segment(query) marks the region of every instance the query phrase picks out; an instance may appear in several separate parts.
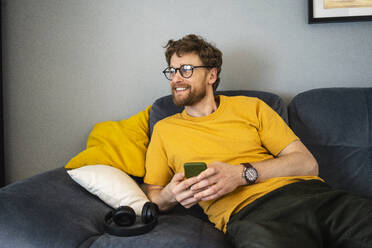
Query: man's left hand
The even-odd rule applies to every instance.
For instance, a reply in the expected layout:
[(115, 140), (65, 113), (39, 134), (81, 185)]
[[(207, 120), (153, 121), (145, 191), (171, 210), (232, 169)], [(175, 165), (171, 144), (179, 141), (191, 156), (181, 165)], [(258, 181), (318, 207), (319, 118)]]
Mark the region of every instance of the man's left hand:
[(209, 167), (197, 176), (198, 182), (191, 187), (191, 190), (195, 191), (194, 198), (204, 201), (216, 199), (235, 190), (239, 186), (245, 184), (245, 180), (242, 176), (242, 172), (245, 166), (241, 165), (233, 165), (221, 162), (213, 162), (207, 166)]

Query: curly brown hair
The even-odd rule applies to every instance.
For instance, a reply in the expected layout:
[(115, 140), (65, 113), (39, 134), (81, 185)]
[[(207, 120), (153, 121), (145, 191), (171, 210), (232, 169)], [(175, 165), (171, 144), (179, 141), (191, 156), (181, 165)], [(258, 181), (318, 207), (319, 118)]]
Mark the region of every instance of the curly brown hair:
[(213, 85), (213, 90), (216, 91), (220, 81), (219, 75), (221, 71), (222, 61), (222, 52), (213, 45), (204, 40), (202, 37), (194, 34), (190, 34), (185, 36), (181, 39), (175, 41), (170, 39), (167, 44), (164, 48), (166, 48), (165, 55), (168, 65), (170, 65), (170, 61), (172, 56), (176, 53), (180, 58), (183, 54), (192, 53), (196, 53), (202, 61), (203, 65), (217, 67), (217, 77), (216, 81)]

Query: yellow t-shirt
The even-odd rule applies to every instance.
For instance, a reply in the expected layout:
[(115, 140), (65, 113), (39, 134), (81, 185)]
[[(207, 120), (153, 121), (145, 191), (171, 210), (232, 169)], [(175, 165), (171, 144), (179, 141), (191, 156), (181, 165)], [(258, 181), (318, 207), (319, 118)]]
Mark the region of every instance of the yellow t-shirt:
[[(204, 162), (208, 164), (214, 161), (219, 161), (235, 165), (246, 162), (253, 162), (271, 159), (282, 151), (285, 147), (298, 138), (278, 114), (265, 103), (257, 98), (239, 96), (229, 97), (221, 95), (219, 108), (210, 115), (203, 117), (191, 117), (185, 111), (159, 121), (155, 126), (146, 157), (146, 171), (144, 182), (148, 184), (166, 186), (175, 173), (184, 171), (183, 166), (184, 162)], [(225, 232), (227, 223), (230, 216), (258, 198), (282, 186), (295, 182), (312, 179), (321, 179), (317, 177), (307, 176), (305, 177), (288, 177), (274, 178), (249, 186), (243, 186), (216, 200), (204, 201), (199, 203), (211, 221), (219, 229)]]

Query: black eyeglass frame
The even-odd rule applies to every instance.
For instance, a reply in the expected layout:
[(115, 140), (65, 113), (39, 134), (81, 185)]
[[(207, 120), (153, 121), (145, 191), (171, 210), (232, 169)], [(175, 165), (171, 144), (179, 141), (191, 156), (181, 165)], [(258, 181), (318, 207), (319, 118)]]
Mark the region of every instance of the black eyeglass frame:
[[(194, 69), (199, 68), (213, 68), (216, 66), (195, 66), (187, 64), (183, 64), (185, 65), (181, 65), (179, 68), (169, 67), (165, 68), (162, 72), (166, 78), (167, 80), (171, 80), (171, 78), (168, 78), (166, 74), (166, 71), (172, 68), (176, 71), (175, 72), (174, 75), (178, 74), (177, 73), (178, 70), (179, 72), (182, 77), (188, 79), (186, 78), (191, 78), (193, 74)], [(181, 70), (182, 66), (183, 67), (186, 66), (190, 66), (191, 68), (191, 75), (187, 77), (184, 76)]]

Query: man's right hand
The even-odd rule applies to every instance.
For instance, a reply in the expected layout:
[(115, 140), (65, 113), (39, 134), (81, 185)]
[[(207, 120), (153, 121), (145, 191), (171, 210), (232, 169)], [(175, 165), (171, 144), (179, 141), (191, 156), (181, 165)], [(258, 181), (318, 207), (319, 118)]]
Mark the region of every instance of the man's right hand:
[(191, 186), (198, 182), (197, 178), (195, 177), (190, 178), (186, 179), (184, 173), (178, 173), (173, 176), (173, 177), (171, 181), (165, 188), (169, 187), (169, 189), (175, 200), (186, 208), (189, 208), (198, 203), (201, 200), (194, 198), (195, 191), (189, 190)]
[(196, 204), (201, 200), (194, 198), (195, 191), (191, 191), (190, 188), (193, 185), (198, 181), (196, 177), (185, 179), (184, 173), (176, 173), (171, 180), (165, 187), (154, 185), (147, 185), (146, 187), (147, 195), (152, 202), (156, 203), (161, 211), (166, 211), (172, 208), (179, 203), (185, 207), (185, 208), (189, 208)]

